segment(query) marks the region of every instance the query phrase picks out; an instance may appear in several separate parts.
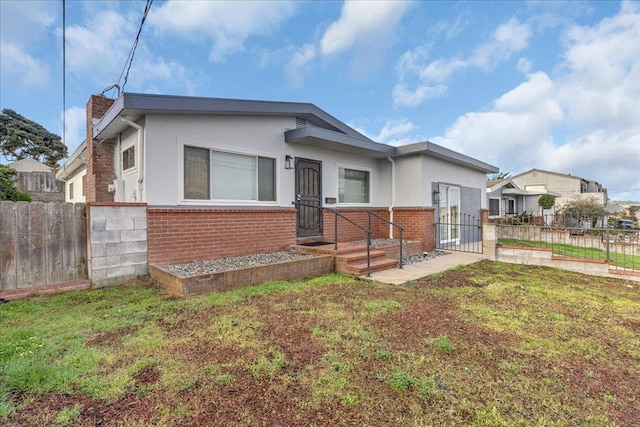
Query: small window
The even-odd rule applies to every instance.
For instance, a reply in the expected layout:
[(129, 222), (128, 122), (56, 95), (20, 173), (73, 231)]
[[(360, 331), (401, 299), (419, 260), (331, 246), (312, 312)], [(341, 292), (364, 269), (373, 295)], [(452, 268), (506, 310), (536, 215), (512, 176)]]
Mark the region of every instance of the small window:
[(82, 178), (82, 196), (85, 197), (86, 195), (86, 175), (83, 175)]
[(69, 199), (72, 200), (74, 199), (74, 184), (75, 183), (71, 182), (68, 187), (69, 195)]
[(498, 199), (489, 199), (489, 215), (492, 216), (499, 216), (500, 214), (499, 206), (500, 204), (500, 200)]
[(370, 172), (368, 171), (344, 168), (339, 168), (339, 203), (370, 203)]
[(135, 146), (132, 146), (123, 151), (122, 156), (122, 171), (126, 171), (135, 167)]

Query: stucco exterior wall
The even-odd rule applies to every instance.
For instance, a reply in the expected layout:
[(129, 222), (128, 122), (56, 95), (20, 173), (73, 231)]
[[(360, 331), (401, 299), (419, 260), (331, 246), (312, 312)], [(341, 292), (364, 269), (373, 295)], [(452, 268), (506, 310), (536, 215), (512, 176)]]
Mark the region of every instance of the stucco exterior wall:
[[(86, 202), (86, 198), (83, 192), (83, 177), (85, 177), (87, 172), (85, 168), (81, 168), (76, 174), (66, 180), (65, 185), (66, 185), (65, 196), (65, 202), (82, 203)], [(73, 194), (70, 193), (71, 185), (73, 182)]]
[(238, 153), (276, 158), (276, 180), (277, 202), (233, 202), (237, 206), (249, 205), (290, 207), (295, 197), (295, 172), (284, 168), (285, 155), (322, 161), (322, 197), (338, 197), (338, 167), (342, 166), (365, 169), (371, 171), (371, 203), (363, 206), (388, 206), (390, 202), (390, 162), (347, 153), (337, 152), (296, 144), (285, 144), (284, 131), (295, 128), (295, 117), (207, 116), (152, 115), (146, 117), (146, 150), (147, 160), (145, 172), (146, 203), (158, 206), (213, 206), (230, 204), (213, 201), (186, 201), (183, 196), (183, 154), (185, 145), (205, 148), (226, 150)]

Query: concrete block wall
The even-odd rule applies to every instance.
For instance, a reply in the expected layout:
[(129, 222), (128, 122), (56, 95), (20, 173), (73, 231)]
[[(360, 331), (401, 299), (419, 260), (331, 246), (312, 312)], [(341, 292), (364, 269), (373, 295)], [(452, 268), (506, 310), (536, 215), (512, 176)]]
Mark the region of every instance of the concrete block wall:
[(145, 203), (112, 203), (89, 203), (88, 208), (88, 259), (89, 275), (94, 287), (98, 287), (122, 282), (148, 273), (147, 263), (148, 259), (147, 240), (147, 208)]

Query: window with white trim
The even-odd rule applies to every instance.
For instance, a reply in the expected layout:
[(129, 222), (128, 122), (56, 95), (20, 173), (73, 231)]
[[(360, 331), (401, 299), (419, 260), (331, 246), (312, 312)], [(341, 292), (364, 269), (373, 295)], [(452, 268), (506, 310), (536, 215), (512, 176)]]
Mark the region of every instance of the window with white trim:
[(276, 201), (275, 159), (253, 155), (240, 154), (194, 147), (184, 146), (184, 199), (213, 200), (272, 201)]
[(74, 199), (74, 183), (72, 182), (70, 183), (69, 184), (69, 199), (72, 200)]
[(125, 171), (132, 169), (135, 167), (135, 146), (131, 146), (123, 151), (122, 154), (122, 170)]
[(370, 173), (369, 171), (346, 168), (341, 167), (338, 169), (339, 175), (338, 179), (339, 189), (339, 203), (370, 203)]

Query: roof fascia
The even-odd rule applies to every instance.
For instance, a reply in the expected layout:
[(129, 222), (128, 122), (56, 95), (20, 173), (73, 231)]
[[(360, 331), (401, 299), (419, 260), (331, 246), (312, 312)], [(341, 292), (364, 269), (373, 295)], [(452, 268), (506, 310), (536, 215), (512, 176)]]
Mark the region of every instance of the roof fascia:
[(471, 157), (446, 148), (428, 141), (418, 143), (396, 147), (396, 157), (408, 156), (409, 155), (421, 154), (447, 161), (486, 173), (495, 173), (499, 172), (499, 168)]
[(309, 126), (285, 131), (285, 143), (297, 143), (312, 146), (318, 146), (335, 151), (357, 153), (379, 158), (393, 155), (395, 151), (395, 147), (374, 142), (368, 139), (358, 138), (338, 132), (332, 131), (318, 127)]

